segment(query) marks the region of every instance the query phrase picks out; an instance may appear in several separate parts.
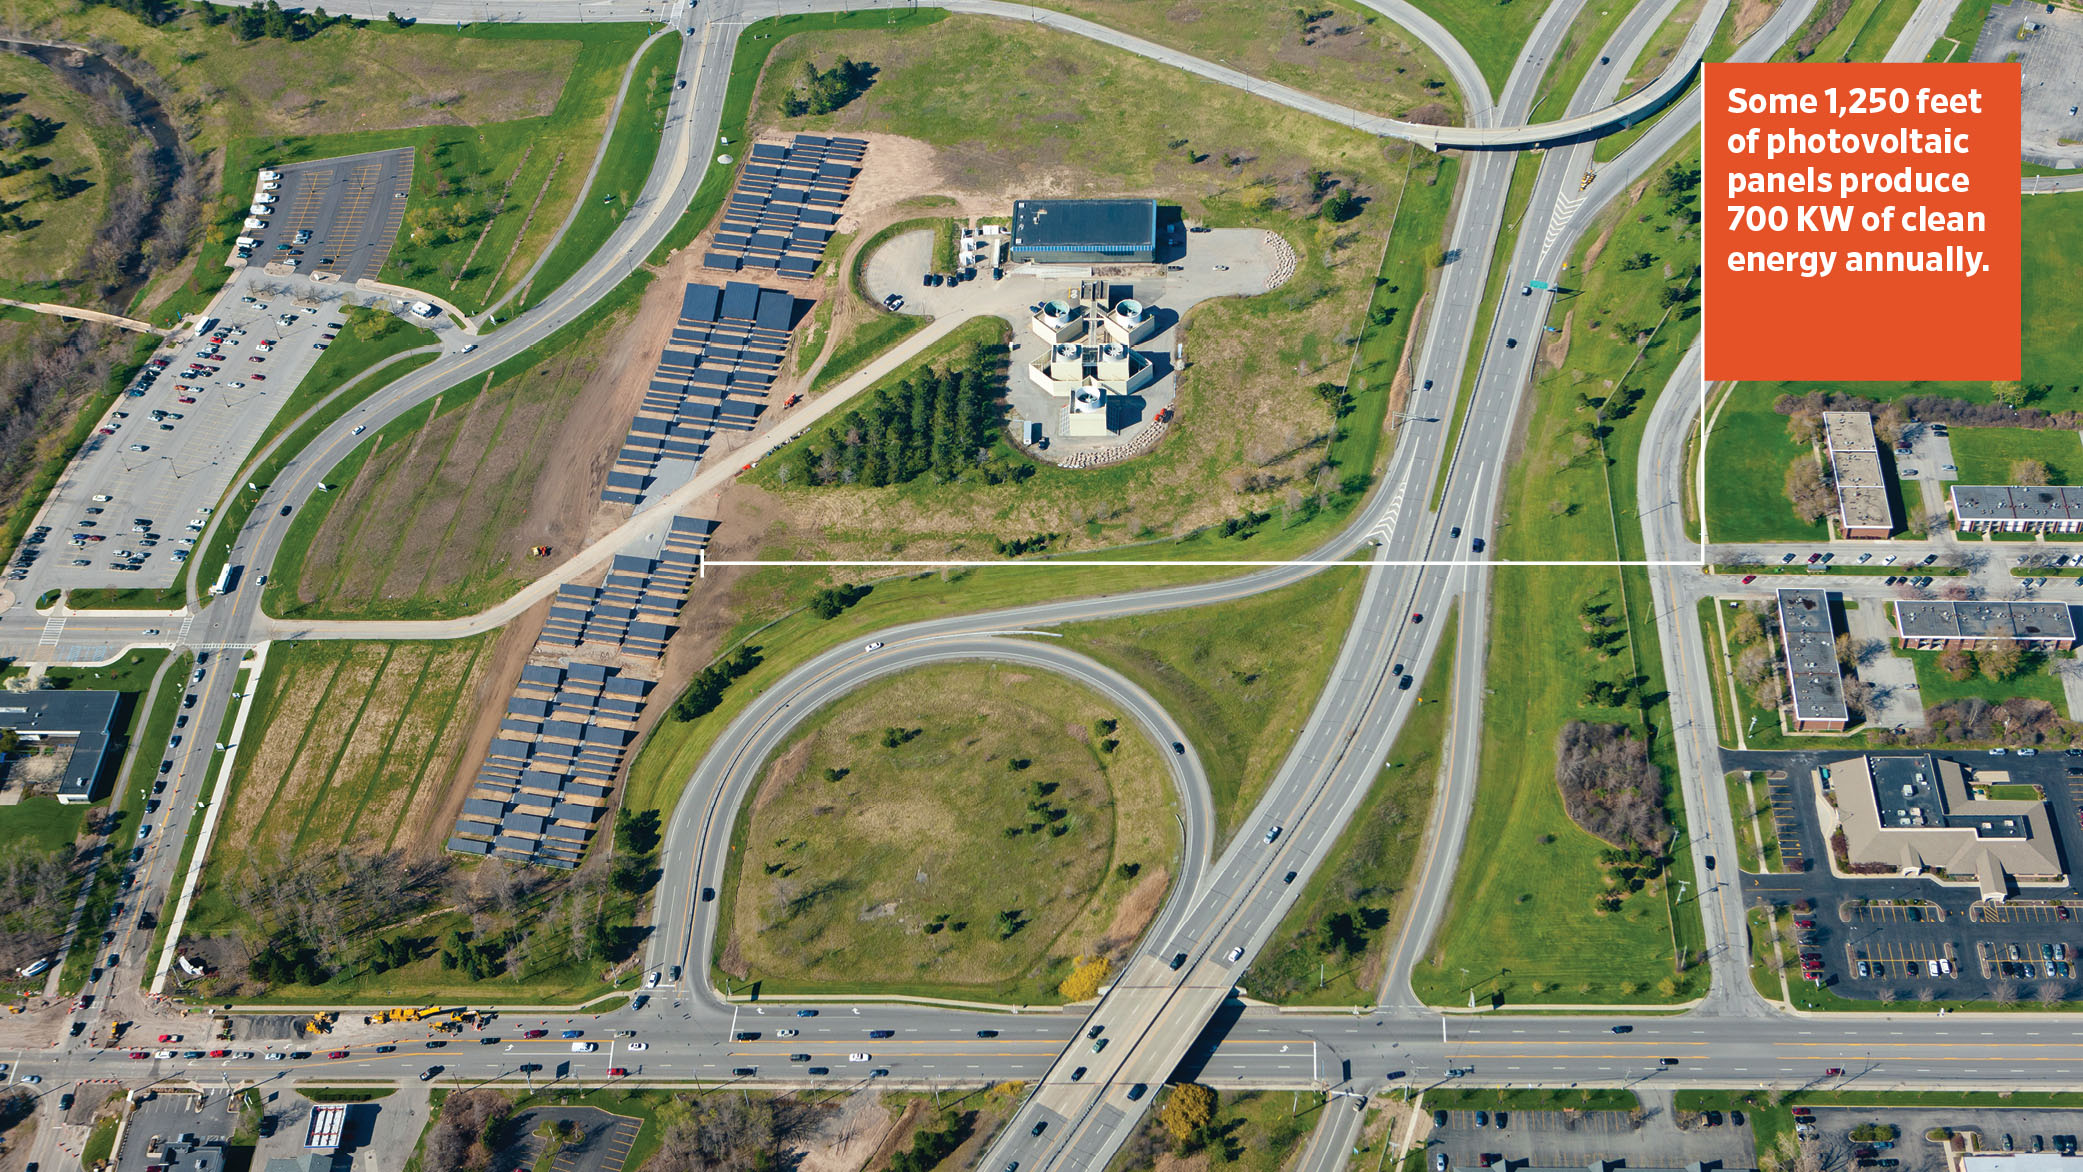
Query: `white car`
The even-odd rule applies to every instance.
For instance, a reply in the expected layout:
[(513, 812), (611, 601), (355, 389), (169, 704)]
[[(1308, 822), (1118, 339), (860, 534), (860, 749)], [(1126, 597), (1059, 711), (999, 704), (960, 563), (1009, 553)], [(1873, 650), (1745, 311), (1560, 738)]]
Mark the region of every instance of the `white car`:
[(852, 1062), (867, 1062), (872, 1060), (872, 1055), (866, 1052), (853, 1052), (848, 1055), (848, 1060)]
[(646, 1051), (648, 1048), (648, 1043), (642, 1042), (632, 1042), (627, 1044), (625, 1048), (627, 1051), (638, 1052)]
[(286, 1060), (284, 1054), (277, 1052), (269, 1052), (264, 1057), (264, 1061), (275, 1062)]
[(1278, 825), (1274, 825), (1265, 833), (1263, 841), (1267, 844), (1273, 844), (1281, 833), (1283, 828)]
[(31, 1074), (24, 1077), (22, 1081), (28, 1084), (34, 1085), (38, 1084), (42, 1081), (39, 1075)]
[(864, 652), (873, 652), (882, 648), (885, 644), (880, 641), (874, 641), (865, 645)]
[(153, 1057), (158, 1060), (167, 1060), (176, 1057), (176, 1052), (170, 1049), (163, 1049), (154, 1052)]
[(645, 988), (650, 989), (656, 988), (660, 981), (660, 974), (654, 971), (646, 976), (645, 983)]
[(1233, 963), (1241, 959), (1244, 952), (1243, 948), (1240, 946), (1231, 950), (1227, 955), (1227, 961)]
[(792, 1038), (798, 1036), (798, 1031), (794, 1029), (783, 1029), (776, 1032), (776, 1038)]
[(358, 425), (352, 429), (351, 435), (357, 435), (362, 434), (365, 430), (365, 426)]

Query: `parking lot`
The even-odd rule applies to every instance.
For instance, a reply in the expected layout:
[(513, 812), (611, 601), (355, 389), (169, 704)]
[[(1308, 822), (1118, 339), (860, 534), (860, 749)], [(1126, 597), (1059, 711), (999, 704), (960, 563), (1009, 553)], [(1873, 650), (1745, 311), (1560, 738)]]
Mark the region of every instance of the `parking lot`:
[(146, 1155), (153, 1149), (153, 1137), (172, 1142), (185, 1135), (194, 1135), (198, 1140), (228, 1139), (235, 1129), (228, 1106), (230, 1099), (221, 1089), (195, 1094), (180, 1092), (160, 1093), (137, 1105), (123, 1130), (122, 1146), (116, 1153), (116, 1172), (141, 1172), (151, 1164), (163, 1162)]
[(393, 150), (278, 166), (263, 174), (262, 190), (255, 192), (257, 210), (241, 233), (256, 242), (244, 263), (280, 273), (294, 270), (322, 281), (337, 280), (348, 283), (378, 276), (394, 243), (408, 203), (415, 153), (408, 147)]
[(1721, 1125), (1679, 1128), (1666, 1102), (1647, 1095), (1639, 1126), (1627, 1111), (1507, 1111), (1505, 1128), (1497, 1128), (1498, 1112), (1486, 1112), (1485, 1123), (1478, 1125), (1475, 1110), (1450, 1110), (1445, 1127), (1433, 1126), (1428, 1142), (1427, 1170), (1436, 1168), (1436, 1154), (1443, 1152), (1451, 1169), (1586, 1168), (1596, 1161), (1615, 1161), (1633, 1169), (1684, 1168), (1697, 1162), (1709, 1168), (1744, 1169), (1756, 1167), (1751, 1129), (1723, 1119)]
[[(1801, 1119), (1803, 1133), (1812, 1139), (1821, 1168), (1882, 1172), (1945, 1172), (1947, 1164), (1941, 1145), (1925, 1138), (1933, 1129), (1944, 1128), (1955, 1133), (1971, 1132), (1979, 1134), (1983, 1151), (2003, 1152), (2005, 1136), (2010, 1137), (2013, 1152), (2056, 1151), (2057, 1138), (2083, 1133), (2083, 1112), (1971, 1108), (1894, 1108), (1811, 1106)], [(1853, 1129), (1874, 1124), (1895, 1127), (1895, 1139), (1852, 1139)]]
[(213, 332), (161, 347), (149, 366), (102, 419), (51, 495), (38, 523), (50, 528), (37, 545), (28, 581), (33, 589), (94, 587), (163, 588), (177, 581), (185, 559), (208, 517), (286, 399), (308, 374), (330, 335), (343, 325), (343, 300), (352, 290), (299, 278), (274, 278), (250, 269), (235, 275), (216, 302)]
[(2083, 758), (2051, 750), (2027, 757), (1969, 752), (1941, 754), (1980, 772), (2002, 771), (2012, 783), (2036, 783), (2045, 795), (2064, 864), (2071, 872), (2068, 887), (2031, 886), (2013, 890), (2005, 901), (1983, 899), (1973, 883), (1942, 883), (1922, 877), (1836, 875), (1832, 870), (1811, 776), (1818, 765), (1846, 756), (1842, 753), (1725, 751), (1724, 767), (1784, 774), (1771, 780), (1773, 815), (1788, 873), (1743, 876), (1744, 902), (1797, 906), (1804, 900), (1811, 910), (1796, 917), (1797, 965), (1789, 976), (1811, 968), (1834, 993), (1853, 999), (1910, 1002), (1921, 1000), (2020, 1002), (2075, 999), (2083, 994), (2076, 982), (2078, 928), (2083, 926), (2083, 893), (2075, 886), (2074, 861), (2082, 847), (2083, 777), (2069, 777), (2068, 770), (2083, 772)]

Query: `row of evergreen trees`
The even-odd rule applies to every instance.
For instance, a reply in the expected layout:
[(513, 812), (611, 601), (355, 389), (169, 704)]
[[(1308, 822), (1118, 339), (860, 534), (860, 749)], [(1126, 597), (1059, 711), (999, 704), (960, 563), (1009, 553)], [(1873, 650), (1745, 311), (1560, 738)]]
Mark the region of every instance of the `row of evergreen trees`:
[(1005, 421), (998, 382), (1004, 346), (986, 345), (939, 370), (922, 366), (894, 387), (878, 389), (866, 402), (847, 412), (837, 425), (822, 430), (794, 446), (786, 478), (789, 483), (814, 485), (861, 484), (880, 487), (930, 477), (937, 482), (947, 482), (992, 463), (992, 450)]

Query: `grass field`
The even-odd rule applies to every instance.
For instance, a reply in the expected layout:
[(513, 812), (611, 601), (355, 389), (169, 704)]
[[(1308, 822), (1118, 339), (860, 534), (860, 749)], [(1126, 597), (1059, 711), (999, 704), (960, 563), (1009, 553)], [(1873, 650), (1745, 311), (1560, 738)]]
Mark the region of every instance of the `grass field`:
[(1181, 1167), (1215, 1167), (1252, 1172), (1276, 1172), (1290, 1165), (1290, 1158), (1305, 1146), (1323, 1111), (1351, 1109), (1312, 1090), (1306, 1100), (1291, 1092), (1219, 1090), (1213, 1119), (1206, 1130), (1210, 1140), (1189, 1162), (1160, 1154), (1172, 1147), (1160, 1121), (1163, 1097), (1174, 1092), (1169, 1088), (1160, 1091), (1155, 1109), (1146, 1112), (1127, 1142), (1106, 1166), (1107, 1172), (1150, 1172)]
[(1781, 866), (1775, 823), (1766, 784), (1761, 774), (1747, 771), (1734, 771), (1725, 775), (1725, 791), (1737, 829), (1739, 861), (1743, 870), (1754, 873), (1778, 872)]
[(1083, 652), (1117, 669), (1150, 692), (1183, 728), (1206, 769), (1216, 811), (1218, 851), (1273, 779), (1329, 676), (1340, 646), (1323, 633), (1345, 630), (1357, 604), (1366, 571), (1357, 563), (1353, 568), (1327, 570), (1291, 587), (1213, 606), (1058, 627), (1063, 646)]
[(276, 644), (271, 651), (232, 777), (227, 814), (219, 825), (187, 929), (194, 935), (211, 935), (237, 926), (240, 917), (229, 895), (255, 857), (333, 849), (342, 844), (373, 852), (414, 846), (443, 800), (477, 706), (477, 694), (487, 672), (490, 635), (456, 641), (381, 643), (316, 642)]
[(1823, 540), (1830, 534), (1827, 523), (1806, 524), (1797, 517), (1784, 489), (1786, 470), (1791, 461), (1813, 450), (1794, 443), (1787, 434), (1787, 419), (1771, 408), (1780, 392), (1764, 384), (1742, 384), (1732, 389), (1718, 410), (1711, 405), (1703, 474), (1706, 484), (1707, 538), (1715, 542)]
[(1388, 952), (1401, 928), (1398, 915), (1428, 823), (1449, 716), (1448, 705), (1439, 700), (1450, 695), (1452, 657), (1458, 628), (1458, 612), (1442, 620), (1438, 655), (1415, 694), (1421, 698), (1399, 733), (1388, 759), (1333, 848), (1330, 864), (1315, 871), (1242, 980), (1252, 996), (1286, 1005), (1375, 1005)]
[(2024, 697), (2046, 701), (2065, 715), (2066, 707), (2063, 687), (2059, 679), (2049, 673), (2049, 659), (2044, 653), (2026, 652), (2023, 665), (2018, 674), (2001, 681), (1991, 680), (1976, 671), (1963, 681), (1954, 681), (1938, 667), (1939, 652), (1902, 652), (1914, 665), (1921, 699), (1926, 708), (1968, 697), (1978, 697), (1995, 704), (2012, 697)]
[[(2083, 383), (2083, 292), (2073, 277), (2078, 258), (2083, 258), (2083, 192), (2022, 196), (2022, 234), (2032, 245), (2021, 253), (2021, 298), (2026, 326), (2021, 335), (2021, 380), (2030, 384), (2051, 384), (2075, 393), (2077, 383)], [(1963, 7), (1974, 7), (1981, 0), (1964, 0)]]
[(1174, 794), (1159, 750), (1101, 699), (1056, 679), (989, 665), (948, 665), (907, 672), (831, 705), (769, 761), (760, 786), (741, 809), (722, 897), (731, 912), (728, 932), (719, 932), (718, 969), (736, 981), (756, 980), (764, 993), (812, 990), (927, 990), (1040, 1005), (1062, 1000), (1055, 990), (1076, 955), (1105, 955), (1119, 962), (1162, 901), (1178, 848)]
[[(631, 79), (599, 170), (566, 234), (559, 240), (526, 291), (507, 304), (503, 312), (508, 317), (557, 288), (597, 252), (629, 212), (645, 184), (662, 141), (667, 107), (673, 88), (681, 44), (679, 36), (665, 35), (644, 52)], [(511, 273), (516, 279), (526, 266)]]
[(1328, 14), (1306, 22), (1296, 11), (1246, 0), (1217, 0), (1185, 10), (1167, 0), (1042, 0), (1042, 6), (1080, 16), (1115, 29), (1375, 114), (1442, 124), (1461, 124), (1463, 104), (1443, 63), (1391, 20), (1360, 4), (1312, 5), (1307, 15)]
[(570, 415), (586, 382), (610, 356), (607, 342), (625, 325), (625, 315), (612, 312), (572, 345), (518, 376), (451, 388), (365, 439), (326, 477), (337, 489), (306, 506), (280, 556), (268, 594), (270, 611), (281, 616), (399, 618), (474, 612), (511, 593), (533, 577), (524, 564), (531, 543), (566, 544), (561, 536), (533, 537), (521, 533), (546, 478), (572, 492), (566, 470), (587, 465), (553, 457), (553, 453), (573, 454), (575, 427), (601, 432), (601, 453), (585, 455), (587, 464), (612, 450), (600, 420), (573, 423)]
[(1940, 62), (1968, 60), (1994, 5), (1983, 0), (1963, 0), (1955, 9), (1947, 27), (1927, 54), (1925, 61)]
[(2039, 460), (2047, 466), (2049, 484), (2062, 485), (2075, 484), (2083, 473), (2083, 445), (2074, 431), (2060, 429), (1981, 428), (1954, 427), (1947, 430), (1957, 472), (1953, 478), (1962, 483), (1989, 485), (2016, 484), (2011, 471), (2013, 462), (2026, 459)]
[(1501, 94), (1512, 69), (1544, 9), (1535, 4), (1471, 2), (1467, 0), (1414, 0), (1415, 5), (1439, 22), (1467, 51), (1479, 67), (1494, 94)]
[[(109, 201), (112, 178), (127, 178), (128, 152), (133, 142), (146, 142), (143, 135), (121, 124), (98, 104), (62, 81), (54, 70), (27, 56), (0, 53), (0, 120), (41, 119), (53, 125), (51, 140), (16, 154), (9, 163), (21, 162), (24, 156), (47, 160), (41, 167), (27, 167), (0, 180), (0, 207), (23, 220), (23, 228), (0, 232), (0, 293), (26, 300), (50, 299), (85, 304), (97, 300), (91, 292), (74, 292), (71, 279), (80, 277), (89, 246), (101, 229)], [(56, 195), (46, 186), (53, 178), (71, 187), (68, 194)]]
[[(1481, 776), (1448, 921), (1411, 980), (1432, 1004), (1463, 1004), (1472, 993), (1519, 1004), (1546, 1002), (1670, 1002), (1698, 995), (1706, 975), (1695, 963), (1703, 938), (1693, 913), (1672, 904), (1671, 882), (1691, 879), (1689, 851), (1675, 850), (1672, 867), (1606, 911), (1594, 902), (1610, 881), (1599, 860), (1607, 845), (1579, 829), (1564, 811), (1555, 776), (1557, 734), (1569, 720), (1622, 725), (1646, 740), (1665, 781), (1665, 809), (1682, 843), (1684, 830), (1675, 759), (1660, 732), (1669, 722), (1647, 577), (1639, 568), (1593, 570), (1528, 566), (1511, 570), (1512, 605), (1498, 607), (1492, 622)], [(1574, 311), (1565, 299), (1556, 312), (1592, 314), (1608, 324), (1600, 331), (1566, 326), (1569, 361), (1544, 375), (1530, 415), (1522, 418), (1524, 452), (1510, 474), (1495, 547), (1500, 559), (1539, 559), (1566, 548), (1587, 559), (1641, 559), (1632, 474), (1650, 404), (1698, 325), (1682, 313), (1636, 316), (1649, 291), (1683, 278), (1655, 266), (1622, 272), (1618, 259), (1650, 248), (1632, 235), (1651, 232), (1659, 216), (1623, 206), (1607, 214), (1613, 231), (1580, 247), (1571, 270), (1585, 274)], [(1586, 690), (1594, 679), (1617, 685), (1625, 695), (1617, 702)], [(1622, 411), (1615, 392), (1630, 385), (1644, 388), (1643, 400)], [(1698, 149), (1687, 143), (1671, 160), (1686, 164)], [(1596, 648), (1587, 632), (1596, 626), (1610, 641)], [(1594, 415), (1590, 400), (1607, 399)]]
[[(864, 30), (790, 36), (773, 50), (766, 83), (752, 105), (755, 127), (777, 131), (888, 132), (931, 143), (940, 175), (929, 190), (972, 192), (995, 200), (1045, 180), (1068, 194), (1160, 193), (1189, 217), (1225, 227), (1256, 227), (1277, 233), (1299, 253), (1294, 277), (1270, 294), (1204, 303), (1189, 312), (1189, 363), (1180, 376), (1180, 419), (1156, 450), (1103, 470), (1066, 470), (1043, 464), (1023, 483), (980, 484), (968, 478), (923, 495), (918, 488), (829, 487), (790, 502), (806, 541), (834, 558), (904, 545), (910, 554), (973, 552), (999, 538), (1054, 531), (1081, 549), (1185, 531), (1251, 510), (1285, 512), (1290, 488), (1306, 514), (1346, 506), (1371, 468), (1340, 466), (1321, 495), (1312, 478), (1320, 447), (1379, 422), (1337, 418), (1313, 386), (1347, 381), (1411, 155), (1293, 111), (1064, 34), (955, 16), (893, 37)], [(780, 104), (803, 62), (831, 62), (842, 53), (879, 70), (869, 91), (834, 115), (784, 119)], [(1312, 170), (1361, 196), (1362, 211), (1341, 225), (1316, 215), (1318, 197), (1304, 180)], [(1058, 111), (1047, 118), (1003, 118), (1043, 94)], [(1422, 241), (1439, 239), (1439, 223), (1398, 224)], [(1095, 531), (1088, 523), (1096, 502), (1107, 502)], [(1059, 84), (1073, 70), (1083, 80), (1073, 88)]]

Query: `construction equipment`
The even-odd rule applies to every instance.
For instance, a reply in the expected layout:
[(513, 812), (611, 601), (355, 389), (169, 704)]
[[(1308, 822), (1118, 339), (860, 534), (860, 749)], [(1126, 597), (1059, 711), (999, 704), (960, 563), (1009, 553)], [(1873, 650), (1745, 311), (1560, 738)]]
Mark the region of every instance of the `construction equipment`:
[(1587, 188), (1595, 178), (1595, 173), (1588, 169), (1580, 178), (1579, 190), (1581, 192)]
[(315, 1014), (309, 1019), (302, 1023), (302, 1032), (313, 1035), (329, 1033), (337, 1019), (337, 1013), (330, 1011), (323, 1011)]
[(551, 552), (551, 547), (547, 545), (537, 545), (530, 548), (530, 553), (532, 557), (547, 557)]

